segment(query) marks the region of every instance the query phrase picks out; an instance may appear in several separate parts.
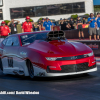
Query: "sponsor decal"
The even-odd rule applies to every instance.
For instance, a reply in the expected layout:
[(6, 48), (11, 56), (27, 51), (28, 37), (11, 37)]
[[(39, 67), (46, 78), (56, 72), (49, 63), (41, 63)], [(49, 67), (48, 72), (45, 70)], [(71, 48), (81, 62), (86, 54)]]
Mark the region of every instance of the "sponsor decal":
[(28, 37), (28, 35), (24, 35), (23, 37), (22, 35), (22, 39), (24, 39)]
[(21, 53), (20, 51), (20, 55), (27, 55), (27, 53), (22, 51)]
[(72, 61), (74, 59), (77, 59), (77, 56), (75, 56), (71, 57)]
[(8, 57), (8, 67), (13, 67), (13, 58), (12, 57)]

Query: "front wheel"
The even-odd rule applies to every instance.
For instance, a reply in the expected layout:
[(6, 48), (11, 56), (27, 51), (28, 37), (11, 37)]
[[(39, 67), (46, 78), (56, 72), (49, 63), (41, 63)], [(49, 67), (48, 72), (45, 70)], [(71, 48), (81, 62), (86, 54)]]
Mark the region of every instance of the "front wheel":
[(32, 78), (33, 80), (34, 76), (34, 69), (32, 64), (31, 61), (27, 61), (27, 66), (30, 78)]
[(0, 60), (0, 68), (3, 72), (3, 67), (1, 57)]

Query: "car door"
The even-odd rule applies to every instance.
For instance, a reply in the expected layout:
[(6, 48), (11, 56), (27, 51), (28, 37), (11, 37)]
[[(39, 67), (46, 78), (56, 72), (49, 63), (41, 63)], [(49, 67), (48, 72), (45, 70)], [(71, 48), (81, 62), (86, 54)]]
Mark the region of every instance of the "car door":
[(8, 38), (5, 45), (3, 49), (3, 56), (4, 56), (2, 60), (3, 66), (3, 72), (9, 74), (13, 74), (14, 69), (15, 70), (18, 70), (18, 65), (16, 61), (17, 57), (17, 53), (20, 46), (19, 45), (19, 40), (17, 36), (13, 37), (8, 37)]

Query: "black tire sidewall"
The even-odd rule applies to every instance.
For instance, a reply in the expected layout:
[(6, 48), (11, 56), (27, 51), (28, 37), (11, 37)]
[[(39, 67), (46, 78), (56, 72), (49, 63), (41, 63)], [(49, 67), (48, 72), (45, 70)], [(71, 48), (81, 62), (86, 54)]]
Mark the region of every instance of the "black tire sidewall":
[(3, 67), (1, 57), (0, 60), (0, 68), (3, 72)]
[[(27, 66), (30, 78), (33, 79), (34, 77), (35, 76), (31, 74), (34, 74), (34, 69), (32, 65), (31, 61), (27, 61)], [(33, 73), (30, 71), (33, 70)]]

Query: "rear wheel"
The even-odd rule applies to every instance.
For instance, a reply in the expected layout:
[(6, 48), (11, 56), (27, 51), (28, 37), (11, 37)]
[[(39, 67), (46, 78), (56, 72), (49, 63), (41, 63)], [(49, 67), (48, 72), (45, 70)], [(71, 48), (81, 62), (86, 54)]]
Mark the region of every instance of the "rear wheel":
[(3, 72), (3, 67), (1, 57), (0, 60), (0, 68)]
[(28, 60), (27, 62), (27, 66), (30, 78), (32, 78), (33, 80), (34, 76), (34, 69), (32, 64), (31, 61)]

